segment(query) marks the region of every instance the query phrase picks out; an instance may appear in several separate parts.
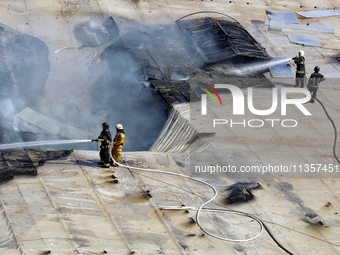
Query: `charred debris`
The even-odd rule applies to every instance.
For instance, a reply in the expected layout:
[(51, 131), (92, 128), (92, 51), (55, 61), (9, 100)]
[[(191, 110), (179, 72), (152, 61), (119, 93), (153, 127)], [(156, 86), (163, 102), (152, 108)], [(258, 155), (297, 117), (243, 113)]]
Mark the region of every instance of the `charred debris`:
[(226, 15), (220, 15), (222, 18), (214, 18), (207, 16), (212, 13), (201, 12), (188, 15), (178, 20), (173, 24), (164, 25), (157, 27), (146, 27), (142, 30), (122, 36), (122, 40), (129, 53), (136, 59), (142, 68), (144, 79), (149, 82), (169, 105), (194, 101), (200, 98), (201, 91), (196, 89), (199, 82), (223, 82), (235, 85), (242, 88), (254, 85), (255, 78), (262, 87), (273, 87), (273, 85), (262, 73), (269, 70), (239, 76), (227, 71), (237, 67), (242, 67), (251, 64), (268, 61), (273, 59), (260, 44), (250, 34), (241, 24), (234, 19)]
[(15, 175), (37, 175), (36, 167), (43, 165), (45, 161), (64, 157), (70, 154), (72, 152), (67, 150), (59, 151), (49, 151), (29, 149), (19, 150), (21, 149), (13, 149), (11, 150), (6, 150), (0, 151), (0, 182), (11, 180)]

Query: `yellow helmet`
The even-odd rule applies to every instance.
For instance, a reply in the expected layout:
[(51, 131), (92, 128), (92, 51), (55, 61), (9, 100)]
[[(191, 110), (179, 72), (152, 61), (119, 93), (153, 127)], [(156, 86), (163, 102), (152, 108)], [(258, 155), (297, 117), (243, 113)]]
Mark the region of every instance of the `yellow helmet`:
[(122, 130), (123, 128), (122, 124), (118, 124), (115, 126), (117, 128), (115, 129)]
[(304, 56), (304, 51), (299, 51), (299, 56)]

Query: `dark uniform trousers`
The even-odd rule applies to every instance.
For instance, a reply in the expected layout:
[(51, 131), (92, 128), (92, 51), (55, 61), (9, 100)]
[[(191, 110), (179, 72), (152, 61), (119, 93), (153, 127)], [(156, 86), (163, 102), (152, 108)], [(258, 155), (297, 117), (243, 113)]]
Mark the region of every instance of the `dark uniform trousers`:
[(100, 155), (101, 163), (102, 161), (105, 165), (109, 164), (110, 160), (110, 149), (109, 145), (101, 145)]
[(319, 87), (319, 83), (325, 80), (325, 78), (322, 74), (315, 72), (310, 76), (310, 78), (308, 84), (308, 90), (311, 92), (312, 96), (312, 97), (310, 101), (312, 103), (314, 103), (316, 97), (317, 91)]
[(305, 75), (303, 74), (296, 74), (295, 86), (298, 87), (302, 87), (302, 89), (305, 85)]
[(109, 130), (103, 130), (99, 136), (98, 139), (103, 139), (103, 140), (100, 147), (101, 149), (99, 155), (100, 153), (101, 164), (102, 162), (105, 166), (109, 166), (110, 160), (110, 144), (112, 140), (112, 136)]

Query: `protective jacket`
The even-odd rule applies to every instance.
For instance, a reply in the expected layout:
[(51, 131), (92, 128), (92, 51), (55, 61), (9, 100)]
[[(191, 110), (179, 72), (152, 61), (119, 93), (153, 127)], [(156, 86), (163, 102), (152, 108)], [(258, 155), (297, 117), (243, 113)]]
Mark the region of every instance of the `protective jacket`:
[(319, 83), (325, 80), (325, 78), (322, 74), (318, 73), (317, 74), (316, 72), (312, 74), (309, 79), (308, 86), (308, 87), (313, 88), (317, 88), (319, 87)]
[(109, 147), (109, 144), (110, 146), (112, 140), (112, 136), (109, 130), (102, 130), (102, 131), (98, 137), (98, 139), (103, 139), (103, 141), (101, 143), (101, 148), (105, 147)]
[(305, 60), (303, 56), (301, 56), (297, 58), (294, 58), (294, 61), (297, 66), (296, 73), (296, 74), (305, 75)]
[[(117, 132), (115, 136), (112, 150), (112, 156), (115, 161), (119, 164), (120, 162), (121, 154), (123, 146), (123, 144), (125, 140), (125, 135), (123, 130), (117, 130)], [(113, 160), (112, 163), (113, 165)]]
[(125, 136), (124, 132), (118, 131), (115, 137), (113, 143), (114, 141), (114, 147), (118, 149), (122, 149), (123, 148), (123, 144), (125, 140)]

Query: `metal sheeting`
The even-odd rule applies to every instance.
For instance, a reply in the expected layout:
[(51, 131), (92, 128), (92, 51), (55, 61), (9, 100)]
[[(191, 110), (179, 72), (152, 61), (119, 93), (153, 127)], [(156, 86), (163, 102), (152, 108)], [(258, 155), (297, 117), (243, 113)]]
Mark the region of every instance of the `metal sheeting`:
[(272, 20), (281, 21), (287, 23), (299, 23), (298, 19), (296, 17), (294, 12), (283, 12), (268, 10), (266, 10), (266, 14), (267, 14), (270, 20)]
[(190, 116), (190, 104), (177, 104), (172, 110), (165, 125), (164, 126), (162, 131), (158, 138), (153, 145), (149, 150), (153, 152), (164, 152), (171, 153), (169, 152), (180, 153), (178, 152), (184, 153), (193, 152), (197, 150), (198, 148), (203, 149), (209, 148), (208, 144), (204, 140), (200, 138), (199, 134), (195, 128), (191, 125), (189, 120)]
[(322, 47), (322, 46), (318, 40), (317, 36), (305, 35), (287, 34), (288, 37), (291, 42), (294, 43), (303, 45), (307, 46), (311, 46)]
[(197, 51), (207, 64), (216, 62), (230, 58), (239, 55), (250, 57), (265, 59), (271, 59), (270, 55), (265, 50), (243, 27), (240, 23), (233, 21), (217, 19), (207, 17), (205, 18), (178, 20), (176, 22), (183, 32), (187, 34), (190, 39), (194, 44)]
[[(91, 137), (93, 134), (73, 127), (62, 123), (41, 114), (27, 107), (23, 111), (16, 115), (20, 119), (37, 127), (51, 134), (58, 135), (70, 139), (82, 139)], [(28, 126), (28, 132), (31, 130)]]
[[(284, 27), (284, 22), (280, 21), (272, 20), (269, 21), (266, 21), (266, 24), (264, 25), (269, 25), (269, 30), (271, 30), (282, 31)], [(267, 23), (268, 22), (268, 24)]]
[[(282, 28), (291, 28), (303, 30), (319, 32), (330, 33), (335, 33), (335, 28), (320, 27), (303, 25), (299, 24), (285, 23), (282, 22)], [(270, 26), (270, 29), (278, 30), (278, 26), (277, 22), (271, 20), (269, 21), (267, 20), (264, 24)]]
[(275, 78), (289, 78), (294, 77), (294, 75), (289, 65), (287, 65), (287, 64), (289, 60), (285, 57), (272, 57), (274, 58), (270, 61), (273, 62), (275, 62), (282, 59), (287, 59), (287, 63), (283, 63), (273, 66), (269, 67), (270, 72), (272, 77)]
[(340, 10), (320, 10), (316, 11), (300, 12), (295, 12), (302, 16), (306, 18), (313, 18), (324, 17), (340, 15)]

